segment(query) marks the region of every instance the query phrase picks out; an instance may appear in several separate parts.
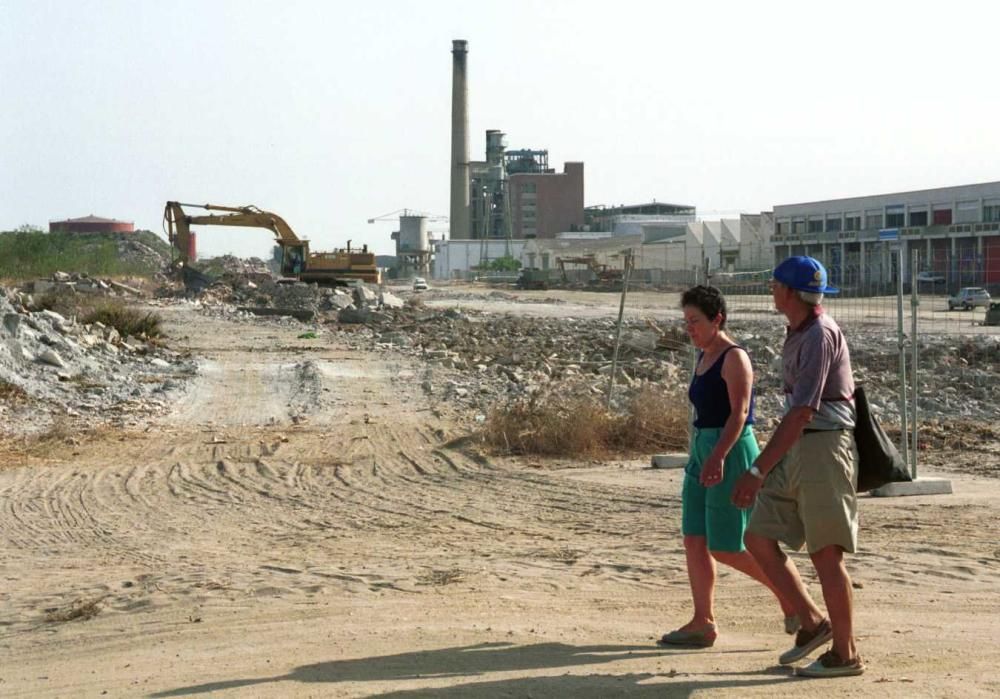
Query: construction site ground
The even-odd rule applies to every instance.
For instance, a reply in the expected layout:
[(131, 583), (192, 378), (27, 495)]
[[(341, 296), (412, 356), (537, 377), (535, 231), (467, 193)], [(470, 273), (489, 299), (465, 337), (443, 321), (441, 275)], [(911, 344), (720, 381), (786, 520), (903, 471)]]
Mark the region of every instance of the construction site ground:
[[(238, 322), (177, 305), (163, 309), (169, 345), (192, 353), (200, 368), (176, 405), (139, 427), (97, 429), (43, 444), (7, 441), (0, 464), (0, 695), (7, 697), (73, 696), (421, 697), (802, 696), (995, 696), (1000, 690), (1000, 482), (995, 468), (963, 469), (958, 451), (930, 454), (924, 473), (952, 479), (954, 495), (861, 500), (861, 549), (847, 561), (854, 579), (858, 643), (869, 670), (860, 678), (802, 681), (776, 661), (789, 644), (777, 605), (762, 586), (721, 567), (717, 592), (718, 644), (703, 650), (658, 649), (654, 639), (689, 620), (691, 606), (680, 529), (680, 471), (648, 468), (648, 458), (608, 462), (496, 457), (477, 449), (468, 416), (420, 391), (418, 359), (301, 338), (302, 325)], [(463, 305), (501, 312), (561, 315), (617, 313), (617, 295), (529, 291), (526, 304), (465, 287)], [(816, 599), (821, 591), (805, 556), (795, 556)], [(650, 300), (650, 317), (666, 317), (661, 301)], [(427, 294), (426, 305), (455, 303)]]

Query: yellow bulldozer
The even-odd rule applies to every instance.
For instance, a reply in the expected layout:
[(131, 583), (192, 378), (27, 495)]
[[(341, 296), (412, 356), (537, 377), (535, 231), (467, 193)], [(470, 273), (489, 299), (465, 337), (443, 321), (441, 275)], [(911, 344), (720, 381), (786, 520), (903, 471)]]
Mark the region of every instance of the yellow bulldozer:
[[(190, 226), (195, 225), (213, 225), (264, 228), (271, 231), (280, 250), (280, 273), (285, 277), (327, 286), (346, 285), (353, 279), (376, 284), (381, 282), (380, 272), (375, 262), (375, 256), (366, 246), (352, 251), (349, 240), (346, 248), (328, 252), (310, 252), (308, 240), (300, 239), (282, 217), (254, 206), (235, 207), (206, 204), (187, 204), (168, 200), (164, 213), (164, 221), (170, 243), (175, 249), (183, 266), (190, 266), (192, 251)], [(220, 212), (193, 216), (186, 214), (184, 207), (201, 209), (210, 212)]]

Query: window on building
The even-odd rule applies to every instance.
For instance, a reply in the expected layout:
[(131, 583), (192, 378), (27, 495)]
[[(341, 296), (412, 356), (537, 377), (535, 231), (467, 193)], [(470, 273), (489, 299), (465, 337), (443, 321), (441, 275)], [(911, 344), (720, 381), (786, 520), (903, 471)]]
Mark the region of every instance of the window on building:
[(788, 221), (777, 221), (775, 231), (776, 235), (781, 236), (788, 234), (790, 226)]
[(933, 225), (950, 225), (952, 222), (952, 210), (950, 207), (946, 208), (941, 208), (935, 207), (932, 214), (932, 221)]
[(853, 212), (844, 216), (844, 231), (857, 231), (861, 229), (861, 216), (860, 212)]
[(536, 193), (536, 183), (531, 182), (521, 184), (521, 193)]
[(906, 225), (905, 216), (905, 206), (891, 206), (886, 207), (885, 222), (885, 228), (894, 228), (903, 227)]
[(1000, 200), (989, 200), (984, 201), (983, 210), (983, 222), (1000, 222)]
[(802, 219), (792, 220), (792, 235), (799, 235), (805, 232), (805, 221)]
[(810, 219), (808, 222), (808, 233), (821, 233), (823, 230), (823, 219)]
[(928, 223), (928, 212), (925, 210), (917, 210), (915, 211), (911, 210), (909, 214), (909, 226), (926, 226)]
[(828, 218), (826, 221), (826, 232), (837, 232), (841, 231), (842, 227), (842, 221), (840, 217), (833, 218)]
[(865, 228), (869, 230), (879, 229), (883, 228), (883, 214), (880, 212), (867, 212), (865, 219)]
[(955, 214), (955, 223), (972, 223), (979, 222), (980, 211), (979, 202), (974, 200), (972, 201), (961, 201), (957, 203), (957, 208)]

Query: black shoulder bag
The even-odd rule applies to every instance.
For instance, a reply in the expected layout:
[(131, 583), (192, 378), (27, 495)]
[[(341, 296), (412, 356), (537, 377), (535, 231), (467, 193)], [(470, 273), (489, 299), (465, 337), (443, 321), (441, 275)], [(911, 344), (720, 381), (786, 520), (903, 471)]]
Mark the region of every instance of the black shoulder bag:
[(857, 492), (866, 492), (893, 482), (908, 482), (912, 480), (908, 470), (896, 447), (886, 434), (871, 412), (863, 387), (859, 385), (855, 389), (856, 425), (854, 431), (854, 437), (859, 457)]

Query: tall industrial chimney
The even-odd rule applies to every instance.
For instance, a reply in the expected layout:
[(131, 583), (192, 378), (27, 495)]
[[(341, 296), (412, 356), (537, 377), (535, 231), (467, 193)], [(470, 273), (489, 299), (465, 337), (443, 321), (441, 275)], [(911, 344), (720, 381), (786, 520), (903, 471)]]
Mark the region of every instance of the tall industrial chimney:
[(467, 57), (467, 40), (453, 40), (453, 83), (452, 106), (451, 168), (450, 217), (450, 236), (454, 239), (470, 239), (470, 184), (468, 118)]

